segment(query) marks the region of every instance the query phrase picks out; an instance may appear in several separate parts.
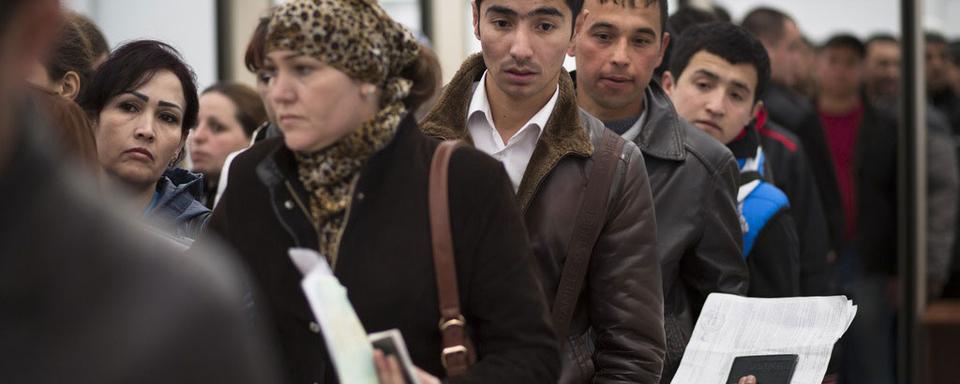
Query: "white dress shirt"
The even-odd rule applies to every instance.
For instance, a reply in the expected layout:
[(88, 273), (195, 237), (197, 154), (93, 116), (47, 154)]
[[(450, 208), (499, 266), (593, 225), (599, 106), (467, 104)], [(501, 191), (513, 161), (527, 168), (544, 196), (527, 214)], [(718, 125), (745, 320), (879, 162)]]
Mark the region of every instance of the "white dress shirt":
[(490, 155), (504, 164), (506, 170), (516, 193), (518, 189), (526, 169), (537, 143), (554, 108), (559, 94), (559, 85), (551, 98), (544, 107), (531, 117), (516, 134), (505, 142), (495, 127), (493, 120), (489, 101), (485, 88), (486, 71), (475, 89), (470, 104), (467, 117), (467, 127), (476, 148)]

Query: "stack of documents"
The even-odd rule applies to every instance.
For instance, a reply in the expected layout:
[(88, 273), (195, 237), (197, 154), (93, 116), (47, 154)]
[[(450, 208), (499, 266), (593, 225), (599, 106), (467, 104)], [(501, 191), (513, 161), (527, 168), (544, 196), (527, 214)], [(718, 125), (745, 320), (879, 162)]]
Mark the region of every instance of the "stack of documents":
[(857, 307), (844, 296), (777, 298), (773, 299), (753, 298), (714, 293), (709, 296), (704, 306), (684, 355), (679, 369), (671, 383), (680, 384), (725, 383), (735, 357), (745, 356), (794, 354), (799, 356), (791, 384), (820, 384), (824, 377), (834, 344), (846, 332), (856, 315)]

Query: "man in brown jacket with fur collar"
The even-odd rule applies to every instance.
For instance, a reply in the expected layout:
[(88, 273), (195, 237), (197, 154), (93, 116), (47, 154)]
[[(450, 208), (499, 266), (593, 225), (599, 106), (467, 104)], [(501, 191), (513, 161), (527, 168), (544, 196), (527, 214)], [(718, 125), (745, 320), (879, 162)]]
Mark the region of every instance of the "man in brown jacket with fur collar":
[[(608, 132), (601, 122), (578, 109), (573, 82), (562, 66), (582, 0), (476, 0), (473, 6), (474, 33), (483, 46), (483, 55), (475, 55), (466, 61), (420, 126), (427, 134), (444, 139), (461, 139), (502, 161), (513, 184), (539, 268), (540, 281), (551, 305), (564, 348), (562, 382), (605, 382), (658, 383), (664, 358), (663, 302), (660, 268), (655, 248), (656, 228), (652, 197), (639, 147)], [(582, 284), (568, 284), (567, 280), (582, 273)], [(565, 288), (574, 286), (579, 289), (571, 294)], [(564, 308), (569, 306), (572, 313), (564, 314)], [(602, 208), (594, 211), (596, 200)]]

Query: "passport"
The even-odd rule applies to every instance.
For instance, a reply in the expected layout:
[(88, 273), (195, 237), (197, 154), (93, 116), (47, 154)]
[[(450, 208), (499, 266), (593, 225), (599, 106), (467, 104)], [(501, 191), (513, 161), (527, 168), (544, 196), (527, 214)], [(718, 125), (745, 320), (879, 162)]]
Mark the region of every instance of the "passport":
[(741, 356), (734, 359), (726, 384), (737, 384), (742, 377), (752, 375), (756, 377), (758, 383), (765, 384), (790, 384), (793, 375), (799, 358), (797, 354), (786, 354), (782, 355), (773, 355)]

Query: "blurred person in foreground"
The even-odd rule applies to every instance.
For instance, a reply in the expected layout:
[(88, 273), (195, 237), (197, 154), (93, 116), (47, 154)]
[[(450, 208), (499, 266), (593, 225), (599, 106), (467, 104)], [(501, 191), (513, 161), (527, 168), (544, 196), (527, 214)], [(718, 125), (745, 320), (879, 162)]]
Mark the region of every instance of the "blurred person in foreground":
[(205, 181), (205, 191), (202, 201), (207, 208), (213, 208), (219, 180), (226, 157), (231, 153), (244, 149), (251, 145), (254, 135), (261, 126), (267, 122), (267, 115), (262, 102), (257, 92), (249, 87), (238, 83), (219, 83), (205, 89), (199, 99), (198, 125), (190, 131), (189, 142), (190, 157), (193, 163), (193, 171), (203, 174)]
[(36, 89), (31, 95), (39, 110), (47, 116), (52, 126), (59, 134), (56, 141), (53, 145), (59, 145), (66, 154), (74, 159), (79, 159), (84, 167), (90, 172), (92, 177), (99, 177), (101, 168), (99, 161), (93, 125), (81, 107), (71, 100), (67, 100), (59, 95)]
[[(544, 296), (534, 277), (530, 247), (502, 165), (470, 147), (456, 150), (449, 162), (449, 212), (458, 284), (458, 296), (464, 313), (459, 325), (470, 331), (478, 360), (462, 376), (446, 377), (447, 362), (464, 362), (468, 354), (444, 346), (438, 324), (454, 324), (441, 317), (428, 211), (428, 178), (433, 154), (439, 143), (421, 133), (412, 113), (438, 87), (415, 38), (372, 0), (293, 0), (274, 10), (268, 26), (261, 73), (266, 99), (284, 136), (263, 140), (236, 157), (231, 166), (229, 184), (211, 219), (209, 238), (218, 236), (231, 245), (253, 273), (255, 307), (274, 336), (287, 381), (299, 383), (337, 383), (337, 375), (324, 339), (322, 328), (316, 322), (299, 283), (303, 277), (287, 256), (291, 246), (317, 250), (332, 267), (366, 331), (400, 330), (422, 383), (450, 382), (555, 383), (560, 364), (556, 338), (549, 321)], [(376, 358), (380, 372), (390, 377), (393, 370)]]
[(139, 212), (146, 218), (164, 227), (170, 234), (188, 244), (201, 232), (211, 212), (198, 201), (203, 195), (203, 176), (175, 167), (184, 154), (184, 146), (190, 129), (196, 125), (199, 106), (193, 71), (183, 61), (175, 49), (165, 43), (149, 40), (140, 40), (127, 43), (116, 50), (98, 70), (78, 101), (96, 125), (97, 150), (104, 174), (102, 181), (108, 188), (117, 188), (132, 198), (124, 207)]
[(0, 210), (4, 216), (0, 234), (0, 381), (12, 383), (274, 383), (269, 356), (263, 354), (260, 334), (245, 319), (240, 298), (244, 292), (232, 266), (214, 252), (203, 252), (201, 257), (185, 257), (164, 240), (127, 217), (118, 215), (98, 198), (91, 180), (81, 178), (67, 164), (72, 162), (50, 146), (50, 128), (24, 97), (27, 75), (36, 61), (44, 60), (46, 51), (58, 37), (62, 6), (55, 0), (9, 0), (0, 2), (0, 126)]

